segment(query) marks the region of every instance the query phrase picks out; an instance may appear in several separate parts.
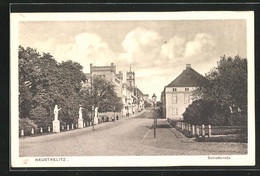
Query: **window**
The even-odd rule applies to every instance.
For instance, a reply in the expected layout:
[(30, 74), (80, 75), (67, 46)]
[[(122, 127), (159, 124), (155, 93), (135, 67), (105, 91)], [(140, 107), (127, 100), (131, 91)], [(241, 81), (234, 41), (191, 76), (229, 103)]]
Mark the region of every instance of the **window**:
[(172, 104), (177, 104), (177, 94), (172, 94)]
[(186, 104), (190, 102), (190, 95), (188, 94), (184, 94), (184, 103)]
[(172, 115), (178, 115), (178, 108), (172, 108)]
[(189, 88), (185, 88), (185, 91), (189, 91)]
[(173, 88), (173, 91), (177, 91), (177, 88)]

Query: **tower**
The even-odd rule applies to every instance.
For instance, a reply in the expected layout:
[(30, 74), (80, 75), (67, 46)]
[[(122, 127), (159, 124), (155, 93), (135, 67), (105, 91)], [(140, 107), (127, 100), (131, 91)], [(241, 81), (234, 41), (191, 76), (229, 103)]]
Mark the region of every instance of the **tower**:
[(126, 77), (127, 81), (127, 85), (131, 87), (135, 87), (135, 72), (132, 72), (131, 70), (131, 66), (130, 65), (130, 70), (128, 73), (127, 71)]

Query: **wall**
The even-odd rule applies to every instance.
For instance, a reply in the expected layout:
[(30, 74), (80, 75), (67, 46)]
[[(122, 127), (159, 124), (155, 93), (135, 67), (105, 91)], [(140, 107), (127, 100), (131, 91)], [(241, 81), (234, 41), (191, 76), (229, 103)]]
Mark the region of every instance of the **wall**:
[[(166, 118), (169, 118), (175, 120), (182, 120), (183, 118), (182, 114), (184, 113), (186, 109), (192, 102), (191, 91), (195, 89), (194, 87), (166, 87)], [(175, 94), (177, 95), (177, 103), (175, 104), (172, 103), (172, 95)], [(189, 94), (189, 102), (185, 103), (184, 99), (185, 94)], [(177, 115), (173, 115), (172, 111), (173, 108), (177, 108), (178, 109), (178, 113)], [(189, 88), (189, 91), (185, 91), (185, 88)], [(176, 88), (177, 90), (178, 91), (173, 91), (173, 88)]]

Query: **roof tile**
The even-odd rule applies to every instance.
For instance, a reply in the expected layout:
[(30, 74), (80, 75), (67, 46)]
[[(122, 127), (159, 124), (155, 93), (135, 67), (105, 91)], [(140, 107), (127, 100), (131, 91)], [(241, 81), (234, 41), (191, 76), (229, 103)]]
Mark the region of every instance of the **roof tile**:
[(178, 77), (165, 87), (195, 87), (199, 86), (199, 83), (200, 81), (205, 79), (204, 77), (193, 69), (189, 67), (187, 67)]

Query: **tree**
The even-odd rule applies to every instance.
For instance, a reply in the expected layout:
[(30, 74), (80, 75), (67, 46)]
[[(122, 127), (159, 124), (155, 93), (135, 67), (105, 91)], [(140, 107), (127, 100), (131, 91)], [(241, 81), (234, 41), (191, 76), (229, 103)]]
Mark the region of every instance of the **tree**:
[(33, 92), (33, 88), (36, 86), (32, 83), (34, 83), (34, 78), (38, 76), (36, 76), (38, 72), (37, 67), (34, 67), (34, 63), (38, 60), (40, 56), (38, 52), (34, 49), (30, 48), (24, 49), (23, 47), (19, 46), (18, 58), (19, 60), (18, 64), (19, 72), (19, 115), (21, 118), (25, 118), (29, 117), (30, 112), (32, 103)]
[(117, 96), (115, 89), (115, 85), (113, 83), (109, 82), (104, 79), (100, 78), (94, 76), (91, 85), (93, 86), (90, 86), (86, 89), (81, 91), (82, 102), (87, 110), (91, 113), (91, 108), (92, 106), (97, 107), (99, 108), (99, 112), (108, 112), (117, 111), (117, 112), (121, 111), (121, 110), (123, 106), (121, 98)]
[(53, 110), (56, 103), (61, 109), (59, 119), (62, 121), (71, 123), (78, 118), (78, 112), (80, 101), (79, 92), (81, 88), (81, 82), (85, 80), (85, 76), (82, 70), (83, 67), (78, 63), (70, 61), (59, 63), (48, 53), (39, 54), (36, 49), (28, 48), (25, 49), (21, 46), (19, 46), (19, 114), (20, 118), (28, 118), (34, 121), (38, 125), (45, 126), (51, 123), (54, 117)]
[(193, 96), (196, 99), (202, 99), (210, 102), (212, 101), (221, 107), (220, 113), (226, 116), (226, 124), (231, 124), (230, 118), (231, 114), (242, 114), (247, 120), (247, 59), (238, 57), (240, 56), (235, 56), (235, 58), (227, 57), (224, 55), (218, 63), (217, 67), (212, 69), (206, 76), (207, 81), (201, 82), (198, 89), (193, 92)]

